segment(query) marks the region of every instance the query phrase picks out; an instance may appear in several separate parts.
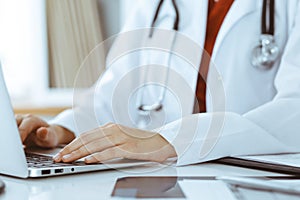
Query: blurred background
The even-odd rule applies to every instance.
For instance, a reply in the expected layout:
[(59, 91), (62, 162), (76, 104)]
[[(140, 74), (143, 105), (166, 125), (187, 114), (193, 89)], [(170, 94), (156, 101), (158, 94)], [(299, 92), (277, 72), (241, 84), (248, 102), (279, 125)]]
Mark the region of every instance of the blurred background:
[[(101, 42), (111, 36), (119, 32), (132, 7), (134, 0), (25, 0), (0, 0), (0, 58), (6, 81), (16, 113), (29, 113), (44, 115), (55, 115), (64, 109), (72, 106), (72, 89), (76, 73), (86, 56)], [(81, 87), (89, 87), (97, 78), (92, 68), (89, 72), (90, 80), (79, 83)], [(103, 60), (99, 54), (99, 59), (94, 61), (100, 64), (96, 66), (103, 67)]]

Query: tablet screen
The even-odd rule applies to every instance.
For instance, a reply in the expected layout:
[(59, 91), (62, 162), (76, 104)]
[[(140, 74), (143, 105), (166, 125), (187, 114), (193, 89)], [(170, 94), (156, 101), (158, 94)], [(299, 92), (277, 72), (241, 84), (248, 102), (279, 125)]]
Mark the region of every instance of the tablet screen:
[(113, 191), (112, 196), (119, 197), (124, 197), (145, 198), (186, 198), (182, 190), (177, 182), (178, 177), (126, 177), (124, 178), (120, 178), (117, 182)]

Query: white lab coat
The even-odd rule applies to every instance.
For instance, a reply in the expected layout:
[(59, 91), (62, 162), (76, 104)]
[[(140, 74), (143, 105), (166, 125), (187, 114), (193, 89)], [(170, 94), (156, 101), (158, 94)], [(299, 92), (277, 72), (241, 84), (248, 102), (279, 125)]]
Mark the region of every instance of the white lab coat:
[[(258, 42), (260, 34), (262, 0), (235, 0), (223, 23), (216, 40), (212, 58), (218, 73), (218, 78), (223, 83), (222, 88), (216, 88), (207, 95), (207, 113), (196, 114), (192, 115), (193, 107), (193, 96), (186, 96), (180, 104), (175, 103), (171, 96), (167, 96), (164, 101), (165, 109), (164, 121), (166, 125), (156, 129), (162, 136), (174, 146), (178, 154), (177, 165), (183, 165), (201, 162), (228, 156), (288, 152), (300, 152), (300, 19), (300, 0), (276, 1), (275, 39), (281, 50), (281, 58), (274, 65), (271, 70), (264, 71), (253, 68), (250, 62), (251, 51)], [(132, 88), (131, 75), (126, 82), (122, 82), (123, 87), (118, 90), (118, 83), (140, 60), (134, 54), (127, 58), (121, 59), (108, 69), (106, 73), (93, 89), (92, 99), (84, 100), (83, 106), (94, 104), (95, 118), (87, 115), (89, 108), (78, 108), (66, 111), (57, 116), (51, 123), (59, 124), (79, 134), (84, 131), (109, 122), (121, 123), (130, 126), (135, 126), (122, 111), (135, 112), (131, 105), (127, 106), (126, 88)], [(204, 45), (207, 11), (207, 0), (177, 0), (180, 16), (179, 28), (181, 33), (195, 42), (200, 46)], [(148, 27), (151, 23), (158, 0), (139, 1), (137, 8), (133, 11), (126, 24), (123, 31), (133, 30)], [(196, 86), (197, 72), (184, 67), (184, 63), (173, 59), (172, 70), (181, 76), (194, 93)], [(164, 18), (158, 26), (169, 30), (174, 20), (174, 11), (170, 0), (165, 2), (159, 18)], [(208, 84), (214, 84), (217, 80), (213, 78), (214, 73), (211, 69), (208, 75)], [(146, 98), (151, 100), (153, 93), (156, 99), (158, 94), (149, 90)], [(176, 83), (173, 89), (179, 88), (179, 93), (186, 87)], [(119, 47), (115, 44), (112, 50)], [(221, 98), (211, 99), (212, 96)], [(159, 58), (159, 54), (153, 54)], [(198, 62), (199, 67), (201, 53)], [(77, 113), (74, 119), (74, 112)]]

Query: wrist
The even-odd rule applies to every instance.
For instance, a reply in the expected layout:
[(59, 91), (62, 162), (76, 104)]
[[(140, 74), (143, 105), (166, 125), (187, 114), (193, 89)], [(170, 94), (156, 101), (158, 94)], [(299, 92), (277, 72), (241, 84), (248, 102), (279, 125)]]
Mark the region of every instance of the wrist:
[(57, 125), (52, 125), (55, 131), (54, 131), (56, 135), (58, 141), (58, 145), (62, 144), (66, 144), (70, 143), (74, 138), (75, 140), (75, 134), (69, 130), (61, 126)]

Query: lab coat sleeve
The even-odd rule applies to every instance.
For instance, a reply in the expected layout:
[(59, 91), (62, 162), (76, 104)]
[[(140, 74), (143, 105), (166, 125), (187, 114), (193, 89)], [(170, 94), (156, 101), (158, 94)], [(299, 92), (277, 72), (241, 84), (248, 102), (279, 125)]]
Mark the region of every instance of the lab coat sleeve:
[(49, 124), (53, 125), (57, 125), (65, 128), (72, 132), (76, 137), (80, 135), (80, 134), (97, 127), (99, 125), (96, 125), (95, 118), (89, 114), (88, 114), (84, 111), (87, 111), (82, 107), (76, 107), (78, 108), (69, 109), (64, 111), (48, 122)]
[[(185, 117), (160, 128), (158, 131), (163, 137), (173, 145), (178, 155), (177, 165), (184, 165), (202, 162), (228, 156), (248, 155), (273, 153), (292, 152), (300, 152), (300, 60), (300, 34), (300, 6), (298, 6), (298, 10), (291, 33), (283, 53), (281, 63), (274, 82), (277, 92), (273, 100), (244, 114), (239, 114), (230, 112), (197, 114)], [(218, 122), (215, 128), (212, 122)]]
[(74, 133), (77, 137), (78, 135), (78, 130), (77, 132), (76, 127), (74, 119), (74, 114), (72, 109), (67, 109), (69, 110), (66, 110), (57, 115), (54, 119), (49, 120), (48, 123), (52, 125), (58, 125), (63, 127)]
[(98, 127), (98, 122), (93, 114), (95, 109), (94, 104), (94, 96), (95, 86), (92, 87), (86, 90), (80, 91), (82, 90), (74, 90), (73, 108), (64, 111), (48, 122), (49, 124), (53, 124), (61, 126), (67, 129), (75, 134), (75, 136), (79, 136), (82, 133), (87, 131)]

